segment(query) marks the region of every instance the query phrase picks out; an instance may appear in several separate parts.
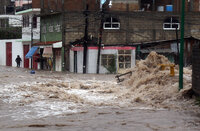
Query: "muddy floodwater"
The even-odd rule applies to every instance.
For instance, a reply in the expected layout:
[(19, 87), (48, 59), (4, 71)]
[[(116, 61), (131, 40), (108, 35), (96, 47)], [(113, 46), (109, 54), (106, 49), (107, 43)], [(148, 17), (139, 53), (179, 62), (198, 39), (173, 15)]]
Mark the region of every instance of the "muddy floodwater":
[[(152, 87), (147, 90), (137, 88), (133, 90), (132, 84), (118, 84), (115, 79), (115, 75), (75, 74), (67, 72), (63, 73), (44, 71), (36, 71), (36, 74), (30, 74), (30, 70), (26, 69), (0, 66), (0, 131), (200, 131), (200, 107), (195, 104), (195, 100), (182, 97), (180, 93), (175, 90), (163, 90), (167, 93), (163, 93), (160, 89), (157, 93), (163, 95), (157, 95), (155, 90), (152, 91)], [(190, 79), (188, 74), (186, 83), (189, 83)], [(139, 82), (138, 86), (144, 85), (146, 84)], [(172, 87), (176, 87), (176, 84), (171, 83)], [(175, 76), (173, 81), (177, 80), (177, 76)], [(172, 78), (165, 77), (168, 81)], [(163, 72), (166, 74), (169, 72)], [(147, 92), (142, 94), (141, 92)], [(160, 84), (167, 85), (162, 83)]]

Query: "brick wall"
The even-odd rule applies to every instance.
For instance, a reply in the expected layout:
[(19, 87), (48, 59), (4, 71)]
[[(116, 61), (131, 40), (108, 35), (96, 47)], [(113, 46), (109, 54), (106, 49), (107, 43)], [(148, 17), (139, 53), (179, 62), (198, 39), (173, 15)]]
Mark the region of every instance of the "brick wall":
[[(176, 31), (174, 30), (164, 30), (163, 27), (163, 23), (166, 18), (172, 16), (176, 17), (179, 21), (180, 23), (180, 16), (179, 14), (163, 12), (129, 12), (131, 13), (125, 12), (110, 12), (109, 14), (105, 14), (104, 17), (106, 18), (111, 16), (117, 18), (120, 22), (120, 29), (104, 29), (103, 31), (102, 40), (102, 44), (115, 45), (145, 42), (161, 40), (169, 40), (176, 39)], [(66, 44), (69, 44), (69, 42), (72, 42), (83, 37), (84, 35), (85, 21), (85, 17), (83, 13), (84, 12), (70, 12), (66, 14)], [(200, 21), (200, 14), (196, 13), (188, 13), (187, 15), (186, 13), (185, 26), (185, 36), (190, 36), (192, 35), (198, 37), (200, 36), (200, 24), (197, 22)], [(94, 13), (89, 15), (89, 35), (93, 35), (91, 36), (98, 38), (99, 32), (100, 20), (100, 16), (98, 12), (92, 12)], [(180, 39), (180, 29), (178, 32)]]
[(40, 0), (32, 0), (32, 8), (40, 8)]
[[(112, 16), (116, 18), (120, 21), (120, 29), (116, 30), (118, 29), (112, 30), (113, 29), (103, 31), (103, 36), (102, 43), (107, 44), (123, 44), (134, 43), (152, 41), (161, 40), (165, 40), (176, 39), (175, 31), (173, 30), (163, 30), (163, 23), (166, 18), (171, 16), (175, 16), (180, 21), (179, 15), (177, 14), (168, 13), (162, 12), (133, 12), (127, 13), (129, 12), (126, 12), (122, 13), (111, 15), (110, 14), (104, 17), (108, 17)], [(189, 30), (187, 33), (188, 26), (187, 28), (187, 23), (186, 26), (186, 34), (190, 34)]]
[[(66, 22), (65, 20), (66, 28), (66, 42), (67, 46), (70, 42), (74, 42), (76, 39), (80, 39), (84, 37), (85, 23), (85, 14), (84, 16), (83, 12), (68, 12), (70, 13), (66, 13), (65, 16)], [(93, 37), (98, 38), (99, 28), (100, 22), (97, 12), (94, 12), (89, 14), (88, 19), (89, 24), (88, 25), (88, 35)]]
[[(86, 6), (87, 3), (89, 6), (89, 10), (98, 10), (99, 8), (99, 0), (65, 0), (64, 5), (65, 12), (66, 11), (81, 11), (85, 10)], [(62, 11), (62, 0), (42, 0), (41, 3), (42, 11), (47, 11), (51, 10), (56, 11)]]
[(122, 3), (113, 3), (112, 6), (113, 7), (109, 10), (118, 11), (124, 11), (129, 10), (130, 11), (139, 10), (139, 4), (137, 3), (128, 3), (130, 4)]
[[(113, 0), (113, 2), (111, 10), (120, 11), (120, 10), (122, 11), (126, 11), (128, 6), (130, 11), (137, 10), (143, 8), (147, 3), (152, 5), (151, 6), (150, 9), (147, 11), (152, 10), (157, 11), (158, 6), (164, 6), (164, 10), (166, 10), (166, 5), (173, 5), (173, 11), (176, 12), (181, 12), (181, 4), (182, 0), (159, 0), (155, 1), (155, 6), (154, 4), (155, 8), (154, 6), (155, 9), (151, 9), (153, 8), (153, 0), (146, 1), (144, 0), (140, 0), (136, 1), (138, 0), (133, 1), (125, 0), (117, 1), (119, 0)], [(185, 11), (187, 12), (191, 11), (195, 12), (200, 11), (199, 8), (199, 0), (185, 0)], [(146, 7), (145, 8), (145, 10), (147, 10)], [(144, 4), (145, 2), (145, 5)]]
[(199, 69), (200, 65), (200, 44), (198, 43), (199, 44), (195, 44), (193, 49), (192, 60), (192, 87), (193, 91), (199, 95), (200, 95), (200, 81), (199, 83), (200, 79), (200, 67)]
[[(175, 17), (180, 21), (180, 14), (171, 12), (123, 12), (111, 11), (104, 14), (105, 18), (110, 16), (118, 18), (120, 22), (120, 29), (113, 29), (103, 30), (102, 40), (102, 44), (113, 45), (124, 45), (133, 43), (137, 43), (153, 41), (162, 40), (169, 40), (176, 39), (176, 34), (175, 30), (163, 30), (163, 23), (166, 18), (171, 16)], [(69, 12), (66, 12), (65, 16), (66, 32), (66, 45), (69, 45), (70, 42), (74, 42), (75, 40), (80, 39), (84, 37), (85, 21), (85, 17), (83, 11), (73, 11)], [(200, 23), (199, 25), (200, 18), (200, 14), (192, 12), (185, 15), (185, 36), (195, 35), (196, 37), (200, 37)], [(100, 20), (100, 12), (90, 12), (88, 18), (89, 23), (88, 26), (88, 34), (94, 36), (92, 37), (98, 38), (99, 34)], [(180, 29), (178, 32), (180, 39)]]

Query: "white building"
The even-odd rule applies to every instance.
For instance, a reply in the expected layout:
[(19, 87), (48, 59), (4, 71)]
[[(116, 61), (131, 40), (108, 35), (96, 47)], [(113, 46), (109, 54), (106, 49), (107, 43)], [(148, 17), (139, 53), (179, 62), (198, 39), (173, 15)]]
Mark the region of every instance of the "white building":
[[(22, 42), (23, 46), (23, 53), (24, 58), (23, 60), (24, 64), (24, 68), (31, 68), (31, 61), (30, 59), (26, 59), (25, 56), (31, 48), (31, 44), (39, 42), (40, 40), (40, 17), (37, 17), (38, 14), (40, 14), (40, 9), (38, 8), (34, 8), (25, 10), (17, 12), (16, 11), (16, 15), (22, 15), (22, 39), (20, 41)], [(38, 55), (38, 53), (36, 52), (33, 57), (33, 67), (34, 69), (38, 69), (39, 68), (39, 64), (36, 62)], [(32, 42), (33, 40), (33, 43)]]
[[(122, 47), (118, 46), (106, 46), (101, 48), (100, 62), (99, 65), (99, 73), (121, 73), (125, 71), (127, 69), (135, 66), (135, 47), (125, 46)], [(70, 72), (81, 73), (83, 73), (83, 47), (72, 47), (70, 50)], [(97, 67), (98, 47), (94, 46), (96, 47), (88, 47), (87, 60), (87, 64), (86, 73), (97, 73)]]
[[(14, 39), (0, 38), (0, 65), (9, 66), (16, 66), (16, 64), (15, 60), (18, 54), (22, 59), (23, 57), (23, 52), (22, 47), (23, 47), (21, 42), (19, 41), (22, 39)], [(21, 15), (15, 16), (17, 15), (0, 15), (0, 29), (2, 29), (6, 30), (11, 27), (22, 27), (22, 17)], [(23, 63), (22, 62), (21, 67), (23, 67)]]
[[(21, 39), (11, 39), (9, 40), (0, 40), (0, 65), (9, 66), (11, 66), (16, 67), (17, 65), (15, 61), (15, 60), (18, 54), (20, 56), (22, 60), (24, 59), (23, 56), (23, 46), (21, 42), (17, 42)], [(21, 67), (24, 67), (23, 62), (21, 63)]]

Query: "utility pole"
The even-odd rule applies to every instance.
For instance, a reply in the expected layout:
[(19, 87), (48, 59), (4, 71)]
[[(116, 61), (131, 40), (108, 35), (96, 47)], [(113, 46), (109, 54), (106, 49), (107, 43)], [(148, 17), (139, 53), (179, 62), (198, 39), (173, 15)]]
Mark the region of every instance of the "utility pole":
[(101, 20), (99, 32), (99, 36), (98, 49), (97, 63), (97, 74), (99, 74), (100, 58), (101, 48), (102, 37), (103, 25), (103, 19), (104, 15), (102, 10), (101, 13)]
[(66, 40), (65, 36), (66, 37), (65, 33), (66, 35), (65, 30), (65, 25), (66, 27), (65, 22), (65, 10), (64, 6), (65, 4), (65, 0), (62, 0), (62, 12), (61, 16), (62, 20), (61, 18), (62, 22), (62, 47), (61, 51), (62, 63), (62, 71), (65, 71), (65, 38)]
[[(32, 15), (31, 20), (31, 47), (32, 49), (33, 41), (33, 19), (34, 15)], [(31, 69), (33, 69), (33, 55), (31, 58)]]
[[(100, 11), (101, 15), (100, 13), (101, 17), (101, 21), (99, 30), (99, 34), (98, 49), (97, 64), (97, 71), (96, 69), (97, 74), (99, 74), (100, 60), (101, 49), (102, 43), (101, 44), (102, 40), (102, 35), (103, 29), (104, 15), (104, 10), (101, 4), (101, 13)], [(110, 9), (112, 5), (112, 0), (110, 0), (109, 3), (108, 7), (109, 6)]]
[(181, 38), (180, 53), (180, 58), (179, 58), (180, 60), (179, 63), (180, 61), (179, 66), (179, 90), (183, 89), (183, 64), (184, 50), (184, 26), (185, 12), (185, 0), (182, 0), (182, 4), (181, 17)]
[(179, 58), (179, 45), (178, 34), (178, 30), (176, 26), (176, 36), (177, 48), (177, 53), (176, 60), (178, 64)]
[(87, 65), (87, 58), (88, 44), (87, 46), (88, 42), (88, 12), (89, 6), (87, 3), (86, 8), (86, 9), (84, 13), (85, 15), (85, 29), (84, 42), (84, 46), (83, 44), (84, 48), (83, 63), (83, 73), (85, 74), (86, 73)]

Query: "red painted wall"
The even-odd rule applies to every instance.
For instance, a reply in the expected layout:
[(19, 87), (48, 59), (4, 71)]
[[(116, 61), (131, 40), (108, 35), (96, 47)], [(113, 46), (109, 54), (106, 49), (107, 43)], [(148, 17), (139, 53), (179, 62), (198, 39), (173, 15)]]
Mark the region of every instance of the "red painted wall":
[(29, 50), (29, 45), (23, 45), (23, 49), (24, 57), (24, 68), (29, 68), (29, 59), (26, 59), (25, 57)]
[(7, 42), (6, 45), (6, 66), (12, 66), (12, 43), (11, 42)]

